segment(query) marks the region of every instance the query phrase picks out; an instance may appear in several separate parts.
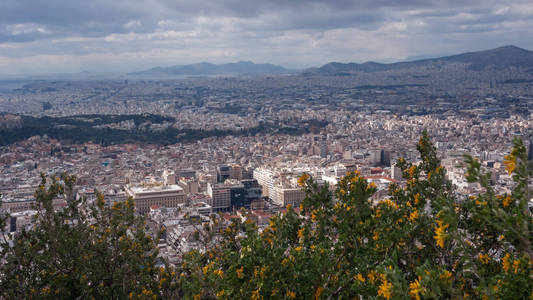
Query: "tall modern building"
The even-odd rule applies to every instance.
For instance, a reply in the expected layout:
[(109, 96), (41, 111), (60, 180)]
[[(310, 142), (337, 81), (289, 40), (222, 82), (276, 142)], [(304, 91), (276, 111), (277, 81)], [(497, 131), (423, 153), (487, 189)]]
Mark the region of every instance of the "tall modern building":
[(327, 140), (324, 138), (322, 138), (320, 142), (320, 157), (325, 158), (327, 157), (328, 153), (328, 149)]
[(231, 167), (227, 165), (219, 165), (217, 168), (217, 182), (219, 183), (223, 183), (225, 180), (230, 178), (231, 176)]
[(211, 198), (211, 206), (213, 207), (213, 211), (228, 211), (240, 208), (241, 207), (250, 207), (250, 200), (247, 196), (247, 190), (244, 184), (236, 180), (228, 180), (224, 183), (208, 184), (207, 190), (208, 194)]
[(246, 192), (246, 197), (248, 202), (251, 203), (252, 201), (260, 199), (262, 196), (262, 191), (261, 187), (257, 181), (258, 180), (252, 179), (243, 179), (245, 180), (241, 180), (241, 182), (244, 186), (244, 188)]
[(390, 165), (390, 151), (382, 149), (371, 149), (373, 150), (369, 150), (369, 163), (370, 163), (375, 166), (386, 166)]
[(231, 204), (231, 194), (230, 189), (226, 187), (222, 184), (214, 184), (208, 183), (207, 188), (207, 193), (211, 199), (209, 204), (211, 205), (214, 212), (229, 211)]

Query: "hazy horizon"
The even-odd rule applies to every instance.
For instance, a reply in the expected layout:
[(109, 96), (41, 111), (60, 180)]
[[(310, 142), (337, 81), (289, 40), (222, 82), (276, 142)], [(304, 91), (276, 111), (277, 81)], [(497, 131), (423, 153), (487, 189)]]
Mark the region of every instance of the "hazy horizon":
[(91, 2), (51, 0), (46, 2), (34, 0), (24, 0), (5, 3), (0, 12), (0, 75), (14, 74), (75, 73), (83, 71), (96, 72), (133, 72), (160, 66), (185, 65), (204, 61), (217, 64), (244, 61), (277, 64), (289, 69), (300, 69), (322, 65), (331, 61), (346, 62), (392, 62), (491, 49), (505, 45), (514, 45), (527, 49), (533, 49), (533, 40), (523, 38), (530, 35), (533, 25), (533, 3), (524, 0), (494, 1), (434, 1), (412, 0), (399, 2), (390, 0), (376, 1), (289, 1), (252, 2), (238, 0), (170, 1), (166, 0), (112, 1), (96, 0)]

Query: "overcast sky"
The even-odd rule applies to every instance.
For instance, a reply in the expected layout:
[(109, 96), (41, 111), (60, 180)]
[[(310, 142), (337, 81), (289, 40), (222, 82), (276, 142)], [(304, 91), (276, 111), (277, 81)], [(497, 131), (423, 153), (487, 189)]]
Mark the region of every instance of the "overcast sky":
[(113, 71), (120, 72), (135, 71), (157, 66), (195, 63), (204, 61), (220, 63), (248, 60), (258, 63), (272, 63), (291, 68), (318, 66), (331, 61), (348, 62), (380, 61), (384, 62), (488, 49), (510, 44), (533, 50), (533, 0), (501, 0), (351, 0), (308, 1), (302, 0), (186, 0), (0, 0), (0, 74), (17, 74), (90, 71)]

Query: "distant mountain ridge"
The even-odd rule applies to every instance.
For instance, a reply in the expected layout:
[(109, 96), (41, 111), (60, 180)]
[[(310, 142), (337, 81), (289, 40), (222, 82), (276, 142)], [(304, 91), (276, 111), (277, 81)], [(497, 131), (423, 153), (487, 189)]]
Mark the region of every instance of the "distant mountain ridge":
[(186, 65), (179, 65), (168, 67), (158, 67), (138, 72), (128, 73), (128, 75), (142, 75), (161, 76), (184, 75), (198, 76), (201, 75), (245, 75), (268, 74), (281, 74), (286, 73), (289, 71), (281, 66), (270, 64), (256, 64), (250, 61), (241, 61), (236, 63), (214, 64), (205, 62)]
[(469, 64), (468, 69), (474, 71), (480, 71), (489, 68), (494, 68), (498, 70), (515, 67), (533, 68), (533, 51), (531, 51), (510, 45), (488, 50), (476, 52), (471, 52), (443, 57), (387, 64), (374, 62), (356, 63), (346, 63), (332, 62), (317, 68), (309, 68), (302, 73), (308, 75), (348, 75), (360, 72), (375, 72), (405, 69), (416, 67), (433, 66), (437, 64), (456, 63), (464, 63)]

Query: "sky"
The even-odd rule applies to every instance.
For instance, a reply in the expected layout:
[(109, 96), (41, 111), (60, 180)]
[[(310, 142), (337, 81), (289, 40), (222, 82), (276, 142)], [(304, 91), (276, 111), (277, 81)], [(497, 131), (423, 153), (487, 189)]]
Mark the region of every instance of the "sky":
[(331, 0), (327, 1), (305, 0), (119, 0), (0, 0), (0, 75), (78, 72), (82, 71), (101, 72), (131, 72), (158, 66), (168, 66), (202, 62), (223, 63), (249, 60), (258, 63), (272, 63), (295, 69), (317, 66), (333, 61), (342, 62), (358, 62), (373, 61), (388, 62), (490, 49), (505, 45), (515, 45), (533, 51), (533, 0)]

